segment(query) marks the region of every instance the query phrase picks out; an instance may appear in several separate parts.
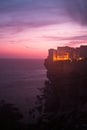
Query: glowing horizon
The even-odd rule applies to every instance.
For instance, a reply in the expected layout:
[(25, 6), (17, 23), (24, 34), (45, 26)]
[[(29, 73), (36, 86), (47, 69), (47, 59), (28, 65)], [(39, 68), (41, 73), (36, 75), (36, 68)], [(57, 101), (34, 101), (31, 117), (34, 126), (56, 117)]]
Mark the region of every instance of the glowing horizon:
[[(58, 46), (67, 46), (76, 47), (82, 45), (87, 45), (87, 21), (85, 17), (84, 10), (86, 9), (84, 0), (83, 3), (79, 0), (78, 5), (79, 3), (80, 11), (76, 6), (76, 2), (71, 2), (68, 0), (65, 4), (65, 0), (50, 0), (52, 1), (46, 0), (37, 0), (37, 2), (34, 0), (19, 0), (13, 1), (8, 0), (8, 1), (5, 0), (0, 2), (0, 20), (1, 18), (0, 25), (0, 58), (45, 58), (47, 55), (49, 47), (50, 48), (55, 48)], [(72, 6), (73, 10), (71, 10), (70, 6)], [(83, 6), (84, 8), (81, 7)], [(82, 12), (81, 14), (79, 13)]]

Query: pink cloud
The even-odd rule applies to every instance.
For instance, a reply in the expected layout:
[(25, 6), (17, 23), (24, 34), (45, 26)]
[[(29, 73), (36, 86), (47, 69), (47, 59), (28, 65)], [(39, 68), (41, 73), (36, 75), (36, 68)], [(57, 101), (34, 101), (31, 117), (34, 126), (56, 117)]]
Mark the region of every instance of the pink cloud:
[(64, 37), (54, 36), (44, 36), (43, 38), (47, 40), (54, 41), (66, 41), (70, 40), (68, 41), (73, 40), (87, 40), (87, 35), (79, 35), (75, 36), (70, 36), (66, 37), (62, 36)]

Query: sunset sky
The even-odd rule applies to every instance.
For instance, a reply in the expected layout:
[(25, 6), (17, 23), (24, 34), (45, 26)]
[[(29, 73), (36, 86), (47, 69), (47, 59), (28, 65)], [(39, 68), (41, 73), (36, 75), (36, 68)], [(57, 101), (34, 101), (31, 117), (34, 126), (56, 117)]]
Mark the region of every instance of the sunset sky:
[(51, 48), (57, 48), (57, 46), (70, 46), (74, 47), (79, 46), (82, 44), (86, 45), (87, 43), (87, 0), (0, 0), (0, 58), (43, 58), (47, 57), (48, 49)]

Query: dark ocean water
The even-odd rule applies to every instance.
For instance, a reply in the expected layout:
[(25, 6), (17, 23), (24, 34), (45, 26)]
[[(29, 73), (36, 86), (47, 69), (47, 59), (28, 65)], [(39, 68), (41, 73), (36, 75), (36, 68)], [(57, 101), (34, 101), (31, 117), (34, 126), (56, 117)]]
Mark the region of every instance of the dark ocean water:
[(5, 100), (7, 102), (11, 103), (15, 105), (22, 111), (25, 116), (26, 120), (27, 120), (28, 113), (29, 109), (33, 107), (36, 99), (36, 96), (40, 94), (40, 92), (39, 88), (43, 88), (44, 87), (44, 83), (46, 78), (46, 71), (43, 64), (44, 64), (44, 60), (24, 59), (0, 59), (0, 100)]

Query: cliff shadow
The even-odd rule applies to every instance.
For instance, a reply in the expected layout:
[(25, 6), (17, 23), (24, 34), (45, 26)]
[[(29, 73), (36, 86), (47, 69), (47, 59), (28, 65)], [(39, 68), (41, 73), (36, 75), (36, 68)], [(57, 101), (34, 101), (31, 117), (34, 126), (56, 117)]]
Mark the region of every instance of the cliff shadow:
[[(81, 75), (78, 73), (73, 73), (66, 75), (62, 75), (64, 74), (59, 75), (56, 73), (50, 73), (48, 70), (47, 75), (48, 80), (46, 81), (45, 82), (45, 86), (40, 97), (42, 97), (42, 102), (39, 102), (39, 105), (43, 106), (42, 108), (42, 112), (41, 117), (39, 121), (40, 124), (44, 126), (44, 128), (59, 129), (63, 129), (63, 130), (67, 128), (72, 129), (87, 129), (87, 74)], [(39, 99), (40, 101), (40, 98)], [(40, 112), (41, 114), (41, 111)]]

